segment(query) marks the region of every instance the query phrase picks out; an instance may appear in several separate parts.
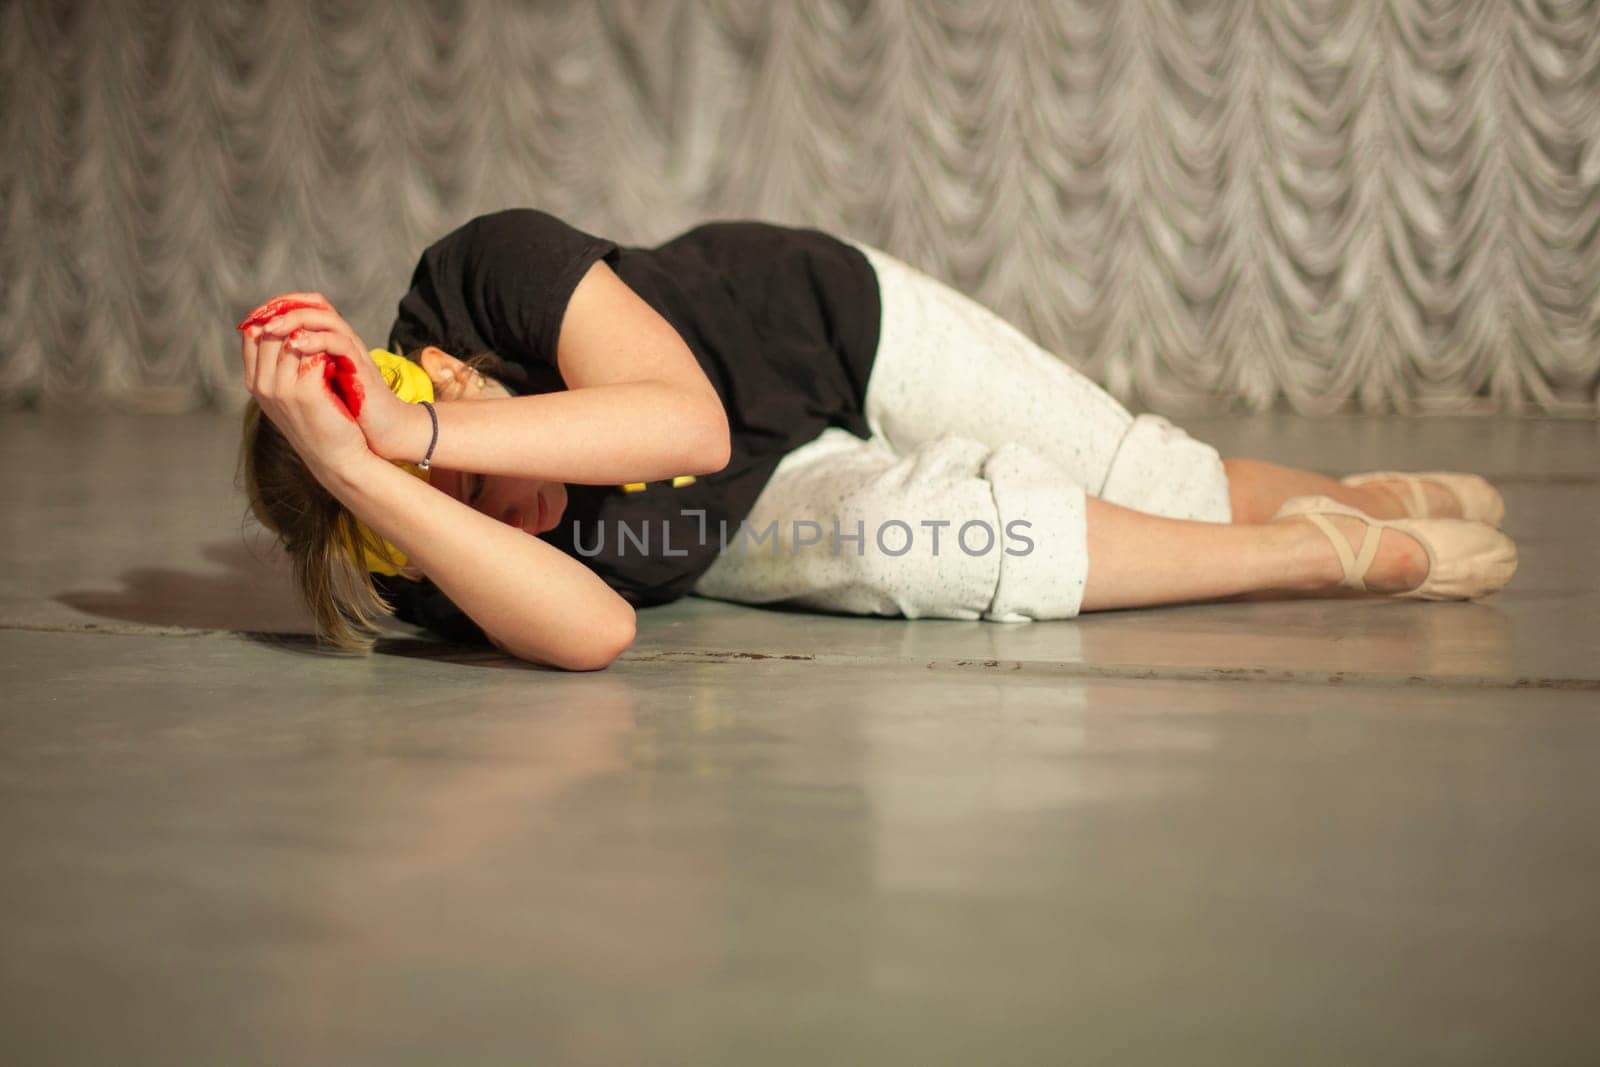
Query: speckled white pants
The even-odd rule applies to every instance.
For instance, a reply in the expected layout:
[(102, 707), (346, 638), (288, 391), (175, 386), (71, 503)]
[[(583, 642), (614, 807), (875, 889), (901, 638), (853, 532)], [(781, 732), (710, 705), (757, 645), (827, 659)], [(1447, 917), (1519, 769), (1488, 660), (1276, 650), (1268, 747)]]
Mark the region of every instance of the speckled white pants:
[(882, 251), (857, 243), (877, 272), (883, 312), (880, 339), (865, 397), (869, 441), (835, 427), (785, 456), (748, 517), (695, 587), (701, 596), (754, 604), (777, 603), (835, 612), (1000, 621), (1069, 618), (1079, 613), (1087, 574), (1086, 495), (1167, 517), (1230, 522), (1228, 484), (1218, 452), (1155, 415), (1132, 416), (1111, 396), (982, 305)]

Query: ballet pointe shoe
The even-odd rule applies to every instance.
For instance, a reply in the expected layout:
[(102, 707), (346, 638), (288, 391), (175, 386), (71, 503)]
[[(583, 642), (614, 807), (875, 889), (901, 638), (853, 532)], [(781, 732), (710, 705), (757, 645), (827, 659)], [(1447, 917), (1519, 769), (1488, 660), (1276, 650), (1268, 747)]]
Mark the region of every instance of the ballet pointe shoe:
[(1395, 481), (1404, 485), (1410, 497), (1401, 496), (1409, 518), (1430, 518), (1426, 491), (1421, 483), (1427, 481), (1440, 485), (1457, 499), (1461, 512), (1461, 520), (1482, 522), (1498, 528), (1504, 518), (1505, 506), (1500, 493), (1486, 480), (1478, 475), (1449, 472), (1407, 472), (1379, 471), (1354, 474), (1341, 479), (1341, 484), (1352, 487), (1360, 487), (1374, 482)]
[[(1291, 497), (1277, 512), (1272, 521), (1302, 517), (1318, 527), (1331, 540), (1345, 573), (1339, 585), (1367, 593), (1365, 578), (1377, 554), (1383, 530), (1391, 528), (1413, 538), (1422, 546), (1430, 562), (1425, 580), (1413, 589), (1383, 595), (1428, 600), (1463, 600), (1486, 596), (1504, 587), (1518, 568), (1516, 543), (1500, 531), (1484, 523), (1455, 518), (1380, 520), (1326, 496)], [(1364, 522), (1366, 529), (1359, 551), (1325, 515), (1340, 514)]]

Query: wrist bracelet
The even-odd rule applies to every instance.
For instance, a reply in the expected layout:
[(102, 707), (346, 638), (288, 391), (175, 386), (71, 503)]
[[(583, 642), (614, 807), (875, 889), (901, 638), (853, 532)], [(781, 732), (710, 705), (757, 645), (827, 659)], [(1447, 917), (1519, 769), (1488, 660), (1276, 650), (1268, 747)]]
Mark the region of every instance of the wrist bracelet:
[(427, 409), (432, 423), (432, 437), (426, 453), (418, 465), (419, 469), (426, 471), (430, 469), (431, 459), (438, 440), (438, 422), (436, 412), (431, 402), (425, 400), (417, 402)]

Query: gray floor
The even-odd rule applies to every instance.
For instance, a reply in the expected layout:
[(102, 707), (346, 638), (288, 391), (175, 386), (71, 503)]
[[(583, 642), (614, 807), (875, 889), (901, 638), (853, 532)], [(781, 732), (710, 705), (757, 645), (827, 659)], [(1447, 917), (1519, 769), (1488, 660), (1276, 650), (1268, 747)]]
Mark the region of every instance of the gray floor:
[(1314, 602), (1183, 607), (1022, 626), (829, 618), (691, 601), (643, 613), (637, 646), (604, 674), (560, 675), (398, 630), (370, 660), (317, 655), (274, 555), (232, 489), (236, 423), (224, 418), (11, 416), (0, 422), (6, 466), (0, 616), (0, 1056), (17, 1063), (1558, 1063), (1600, 1059), (1600, 579), (1600, 422), (1246, 418), (1185, 421), (1225, 450), (1330, 470), (1383, 466), (1477, 468), (1504, 487), (1524, 566), (1508, 592), (1477, 604)]

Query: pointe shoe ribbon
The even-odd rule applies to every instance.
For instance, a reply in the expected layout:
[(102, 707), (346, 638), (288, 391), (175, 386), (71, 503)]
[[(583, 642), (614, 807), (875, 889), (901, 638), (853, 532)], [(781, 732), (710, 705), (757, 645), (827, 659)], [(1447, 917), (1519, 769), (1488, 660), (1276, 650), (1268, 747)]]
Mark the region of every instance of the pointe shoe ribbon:
[(1409, 495), (1406, 512), (1410, 518), (1431, 518), (1426, 495), (1422, 482), (1429, 481), (1441, 486), (1458, 500), (1463, 520), (1484, 522), (1497, 528), (1503, 519), (1505, 508), (1501, 494), (1486, 480), (1478, 475), (1439, 471), (1418, 472), (1376, 471), (1350, 475), (1340, 480), (1343, 485), (1359, 488), (1372, 482), (1395, 481), (1404, 485)]
[[(1339, 585), (1366, 592), (1365, 578), (1376, 556), (1383, 530), (1392, 528), (1418, 541), (1429, 558), (1427, 577), (1416, 588), (1385, 595), (1428, 600), (1462, 600), (1489, 595), (1504, 587), (1518, 568), (1516, 543), (1500, 531), (1482, 522), (1454, 518), (1380, 520), (1326, 496), (1291, 497), (1275, 514), (1272, 521), (1299, 517), (1307, 519), (1331, 541), (1345, 573)], [(1366, 524), (1361, 548), (1356, 552), (1335, 525), (1323, 516), (1331, 514), (1344, 515)]]

